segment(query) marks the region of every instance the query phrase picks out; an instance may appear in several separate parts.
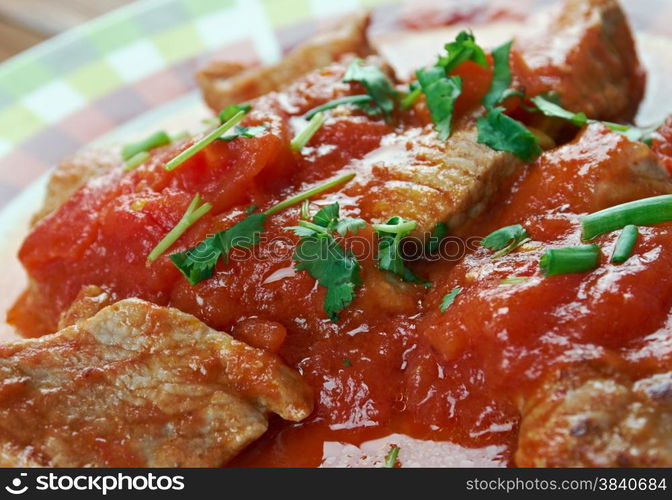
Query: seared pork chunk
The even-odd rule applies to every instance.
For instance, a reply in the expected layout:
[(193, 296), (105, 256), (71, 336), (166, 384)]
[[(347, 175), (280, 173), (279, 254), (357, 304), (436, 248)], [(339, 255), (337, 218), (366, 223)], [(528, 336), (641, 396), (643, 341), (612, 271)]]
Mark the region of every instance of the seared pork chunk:
[(361, 56), (365, 56), (371, 53), (366, 34), (369, 21), (369, 14), (363, 12), (351, 16), (344, 22), (332, 30), (320, 33), (299, 45), (287, 54), (279, 63), (268, 66), (243, 69), (238, 64), (221, 61), (214, 61), (198, 73), (197, 78), (207, 104), (216, 112), (231, 104), (243, 102), (279, 89), (291, 83), (303, 74), (324, 67), (340, 58), (344, 54), (352, 53)]
[(235, 340), (227, 334), (212, 330), (190, 315), (135, 299), (128, 299), (105, 308), (89, 319), (81, 321), (52, 335), (0, 346), (0, 455), (5, 464), (79, 467), (84, 466), (220, 466), (266, 431), (268, 413), (273, 412), (288, 420), (298, 421), (308, 416), (312, 409), (311, 392), (299, 375), (283, 364), (278, 357)]
[(34, 216), (32, 220), (33, 225), (58, 208), (77, 190), (89, 180), (98, 175), (109, 171), (123, 163), (120, 148), (115, 147), (107, 148), (92, 148), (83, 150), (62, 161), (53, 171), (50, 176), (42, 208)]
[(547, 92), (557, 92), (564, 107), (576, 112), (584, 111), (591, 118), (607, 120), (628, 120), (633, 118), (644, 92), (645, 74), (637, 56), (634, 40), (624, 13), (616, 0), (567, 0), (550, 11), (531, 18), (515, 40), (511, 55), (511, 64), (516, 83), (532, 96)]
[(634, 381), (612, 372), (605, 373), (584, 367), (574, 367), (554, 373), (525, 404), (520, 432), (519, 444), (515, 459), (518, 466), (527, 467), (635, 467), (672, 466), (672, 372), (662, 373)]
[(383, 221), (395, 215), (417, 221), (417, 232), (423, 234), (431, 231), (438, 222), (447, 222), (451, 228), (456, 228), (469, 218), (477, 215), (485, 209), (487, 202), (503, 180), (512, 174), (523, 163), (514, 156), (505, 152), (499, 152), (476, 142), (477, 132), (473, 123), (466, 123), (446, 141), (441, 141), (431, 127), (411, 129), (403, 134), (390, 136), (383, 140), (381, 147), (354, 164), (358, 173), (353, 186), (346, 190), (347, 194), (361, 197), (360, 205), (364, 213), (375, 219)]

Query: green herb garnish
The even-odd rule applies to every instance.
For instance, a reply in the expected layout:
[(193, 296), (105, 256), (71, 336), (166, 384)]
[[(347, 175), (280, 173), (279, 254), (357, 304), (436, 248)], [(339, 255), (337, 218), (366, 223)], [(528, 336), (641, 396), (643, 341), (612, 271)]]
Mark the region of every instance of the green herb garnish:
[(600, 248), (595, 244), (560, 248), (548, 249), (541, 258), (540, 262), (540, 266), (544, 271), (547, 276), (574, 273), (581, 273), (593, 270), (597, 268), (600, 262)]
[(463, 31), (459, 33), (454, 41), (444, 45), (447, 54), (440, 57), (436, 65), (442, 67), (447, 74), (456, 69), (459, 65), (468, 60), (471, 60), (480, 65), (487, 68), (488, 64), (484, 50), (475, 42), (475, 37), (469, 32)]
[(264, 133), (268, 130), (268, 125), (263, 124), (261, 125), (248, 127), (236, 125), (232, 133), (226, 135), (218, 138), (225, 141), (231, 141), (237, 138), (253, 138), (258, 136)]
[(487, 249), (497, 252), (492, 256), (495, 258), (506, 255), (522, 244), (529, 240), (528, 234), (524, 227), (518, 223), (514, 225), (506, 226), (492, 232), (481, 241), (481, 245)]
[(445, 313), (448, 308), (452, 305), (458, 294), (462, 291), (462, 287), (458, 287), (460, 286), (454, 288), (447, 294), (443, 297), (441, 302), (440, 309), (440, 313)]
[(512, 41), (510, 41), (493, 50), (492, 53), (494, 65), (493, 72), (493, 78), (489, 89), (482, 101), (486, 109), (491, 109), (497, 106), (505, 97), (512, 80), (511, 72), (509, 66), (509, 57)]
[(622, 134), (632, 141), (641, 141), (646, 142), (651, 133), (655, 131), (658, 126), (647, 128), (641, 128), (634, 126), (590, 119), (582, 112), (574, 113), (563, 108), (557, 103), (552, 101), (549, 95), (540, 95), (530, 98), (537, 110), (546, 116), (560, 118), (569, 121), (578, 127), (582, 127), (588, 124), (596, 123), (600, 123), (615, 132)]
[(245, 114), (249, 113), (253, 107), (251, 105), (243, 104), (244, 105), (236, 104), (231, 104), (221, 111), (219, 115), (219, 119), (220, 125), (228, 121), (240, 112), (242, 112)]
[(634, 225), (626, 225), (623, 229), (617, 240), (611, 259), (611, 263), (623, 263), (629, 259), (633, 252), (638, 235), (638, 228)]
[(390, 450), (385, 458), (385, 468), (393, 468), (397, 465), (398, 457), (400, 451), (400, 447), (394, 444), (390, 446)]
[(124, 160), (128, 160), (140, 153), (145, 152), (158, 147), (170, 144), (172, 141), (170, 136), (164, 131), (159, 131), (141, 141), (124, 146), (122, 150), (122, 156)]
[(345, 222), (339, 217), (339, 204), (335, 203), (324, 208), (317, 212), (311, 221), (301, 220), (296, 227), (291, 228), (297, 235), (301, 237), (295, 251), (293, 258), (298, 263), (297, 270), (305, 270), (322, 286), (326, 288), (327, 292), (324, 301), (324, 311), (333, 322), (338, 322), (338, 313), (350, 304), (354, 298), (356, 288), (361, 285), (359, 262), (350, 251), (345, 251), (335, 238), (334, 231), (344, 235), (347, 231), (355, 232), (366, 224), (363, 220), (350, 218)]
[(582, 225), (582, 236), (584, 240), (589, 240), (599, 235), (623, 228), (628, 225), (647, 226), (672, 221), (672, 195), (662, 195), (634, 201), (618, 205), (584, 216), (581, 221)]
[(290, 143), (290, 146), (293, 151), (298, 152), (302, 150), (305, 145), (309, 142), (314, 135), (326, 121), (326, 116), (321, 112), (313, 114), (306, 127), (293, 138)]
[(357, 104), (363, 109), (371, 114), (375, 114), (382, 113), (387, 121), (389, 120), (394, 109), (398, 92), (386, 76), (379, 67), (370, 65), (364, 65), (364, 61), (360, 59), (355, 59), (351, 64), (345, 74), (343, 81), (347, 83), (352, 82), (357, 82), (363, 85), (366, 89), (374, 105), (365, 102)]
[(388, 220), (385, 224), (376, 224), (372, 225), (378, 238), (378, 253), (377, 255), (378, 267), (383, 270), (391, 272), (399, 276), (406, 282), (423, 283), (426, 287), (430, 284), (417, 276), (410, 270), (406, 266), (400, 248), (402, 239), (413, 231), (417, 227), (416, 221), (406, 220), (399, 216), (394, 216)]
[(174, 227), (154, 248), (147, 257), (148, 262), (153, 262), (172, 246), (186, 230), (208, 212), (212, 209), (212, 205), (208, 203), (201, 204), (200, 194), (196, 194), (192, 200), (186, 211), (180, 220)]
[(150, 153), (143, 151), (136, 154), (126, 161), (123, 170), (126, 171), (130, 171), (136, 168), (146, 161), (146, 160), (150, 158)]
[(300, 193), (275, 205), (261, 213), (248, 213), (244, 219), (225, 230), (208, 237), (196, 246), (182, 252), (173, 254), (169, 257), (173, 263), (184, 275), (192, 285), (196, 284), (210, 277), (221, 257), (226, 263), (230, 251), (234, 248), (250, 248), (258, 243), (261, 233), (265, 230), (264, 225), (267, 217), (340, 185), (350, 181), (356, 175), (352, 173), (334, 179)]
[(406, 110), (410, 109), (414, 105), (417, 100), (422, 94), (422, 89), (418, 81), (414, 81), (409, 84), (409, 90), (407, 94), (401, 99), (400, 103), (401, 109)]
[(427, 105), (440, 139), (445, 140), (450, 136), (451, 130), (451, 125), (454, 109), (455, 102), (461, 93), (462, 89), (462, 79), (458, 76), (447, 76), (445, 71), (441, 66), (436, 66), (426, 70), (422, 68), (415, 73), (422, 90), (426, 97)]
[(220, 137), (227, 131), (239, 123), (243, 118), (247, 111), (242, 107), (234, 115), (221, 125), (201, 139), (190, 146), (168, 162), (166, 163), (164, 168), (169, 171), (178, 167), (187, 160), (192, 157)]
[(477, 142), (488, 146), (492, 149), (499, 151), (503, 151), (512, 153), (526, 162), (534, 160), (542, 151), (537, 139), (535, 135), (520, 122), (508, 116), (500, 108), (490, 109), (486, 117), (481, 117), (477, 118), (478, 136)]
[(353, 104), (359, 107), (371, 103), (372, 99), (370, 95), (353, 95), (335, 99), (324, 104), (316, 107), (307, 112), (304, 116), (309, 121), (315, 114), (335, 108), (342, 105)]
[(441, 246), (441, 243), (448, 233), (449, 228), (447, 224), (440, 222), (433, 228), (431, 232), (430, 237), (428, 244), (428, 254), (434, 254), (438, 252)]

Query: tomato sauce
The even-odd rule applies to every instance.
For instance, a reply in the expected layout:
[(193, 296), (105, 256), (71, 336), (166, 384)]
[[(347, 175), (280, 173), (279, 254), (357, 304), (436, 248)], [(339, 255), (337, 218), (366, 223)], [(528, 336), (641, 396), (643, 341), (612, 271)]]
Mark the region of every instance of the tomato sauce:
[[(291, 256), (299, 238), (285, 228), (297, 224), (299, 209), (295, 207), (269, 218), (261, 243), (251, 251), (236, 252), (227, 263), (220, 262), (211, 278), (192, 287), (165, 256), (148, 266), (146, 255), (178, 221), (196, 192), (214, 208), (179, 239), (169, 253), (182, 251), (243, 218), (251, 204), (262, 209), (346, 170), (357, 160), (379, 147), (384, 138), (430, 122), (422, 103), (389, 123), (355, 110), (337, 110), (299, 155), (288, 149), (301, 115), (316, 105), (363, 90), (341, 83), (344, 67), (337, 64), (310, 75), (285, 92), (258, 98), (245, 125), (269, 124), (269, 132), (253, 139), (217, 141), (170, 173), (161, 167), (193, 140), (154, 150), (150, 162), (129, 173), (114, 171), (85, 185), (61, 208), (38, 224), (24, 242), (19, 255), (33, 282), (29, 295), (10, 313), (14, 323), (25, 325), (34, 316), (41, 318), (31, 336), (55, 331), (58, 319), (85, 285), (104, 285), (120, 297), (139, 297), (193, 314), (213, 328), (231, 332), (245, 342), (274, 351), (300, 372), (314, 391), (316, 410), (306, 421), (295, 425), (273, 418), (269, 432), (230, 464), (238, 466), (317, 466), (322, 462), (324, 442), (341, 441), (355, 444), (397, 433), (472, 447), (502, 445), (501, 463), (510, 462), (520, 420), (517, 400), (542, 371), (555, 363), (606, 356), (605, 352), (630, 353), (633, 369), (651, 370), (660, 358), (648, 353), (646, 337), (664, 325), (672, 302), (672, 279), (666, 278), (672, 259), (669, 251), (672, 227), (644, 228), (633, 259), (621, 266), (607, 264), (607, 253), (613, 244), (613, 235), (600, 238), (605, 247), (602, 267), (596, 273), (543, 278), (537, 266), (542, 245), (578, 244), (579, 215), (611, 204), (657, 193), (647, 188), (619, 191), (619, 201), (599, 191), (602, 185), (619, 181), (617, 168), (610, 178), (601, 178), (604, 163), (617, 163), (627, 140), (599, 128), (589, 130), (586, 140), (544, 156), (505, 187), (493, 210), (468, 226), (461, 236), (483, 235), (504, 225), (523, 222), (538, 246), (494, 261), (486, 250), (470, 251), (461, 263), (443, 261), (418, 266), (417, 271), (435, 283), (430, 290), (420, 285), (404, 283), (377, 269), (372, 253), (361, 258), (363, 284), (336, 324), (323, 311), (325, 291), (305, 272), (297, 272)], [(492, 77), (491, 72), (469, 62), (458, 70), (470, 82), (456, 107), (458, 118), (479, 103)], [(336, 190), (314, 201), (313, 208), (338, 201), (342, 214), (368, 219), (366, 193), (349, 197)], [(464, 289), (446, 313), (439, 313), (440, 298), (457, 285)], [(526, 283), (502, 287), (500, 280), (511, 275), (531, 277)], [(373, 247), (374, 238), (369, 227), (356, 236)]]

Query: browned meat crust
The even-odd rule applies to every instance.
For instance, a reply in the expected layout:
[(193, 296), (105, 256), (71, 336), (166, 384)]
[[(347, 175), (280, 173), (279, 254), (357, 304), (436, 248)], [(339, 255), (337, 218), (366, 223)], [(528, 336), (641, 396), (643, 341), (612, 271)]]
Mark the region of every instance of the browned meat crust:
[(89, 180), (99, 174), (110, 171), (115, 167), (121, 165), (122, 161), (120, 148), (107, 148), (85, 149), (62, 161), (51, 174), (42, 208), (34, 216), (32, 220), (32, 226), (61, 206), (76, 191)]
[(581, 366), (562, 370), (547, 379), (525, 406), (520, 432), (519, 445), (515, 458), (517, 465), (524, 467), (655, 467), (672, 465), (672, 372), (662, 373), (638, 380), (631, 380), (617, 373)]
[(243, 102), (276, 90), (291, 83), (303, 74), (323, 67), (337, 60), (348, 52), (367, 57), (371, 52), (366, 35), (370, 14), (362, 12), (349, 16), (347, 20), (332, 30), (318, 34), (293, 49), (278, 63), (274, 65), (244, 69), (238, 64), (221, 61), (214, 61), (198, 73), (197, 78), (205, 100), (209, 107), (217, 112), (230, 104)]
[(267, 430), (267, 413), (273, 412), (288, 420), (300, 421), (313, 410), (310, 390), (297, 373), (285, 366), (277, 356), (237, 341), (228, 335), (211, 329), (193, 317), (174, 309), (160, 307), (135, 299), (128, 299), (105, 308), (89, 319), (49, 336), (0, 346), (0, 459), (5, 465), (86, 466), (220, 466)]
[(515, 41), (511, 56), (512, 69), (517, 81), (517, 85), (525, 89), (529, 96), (551, 91), (558, 92), (563, 105), (574, 112), (584, 111), (591, 118), (607, 120), (631, 120), (635, 114), (644, 92), (645, 74), (637, 56), (634, 40), (625, 15), (616, 0), (567, 0), (550, 12), (532, 18)]
[(438, 222), (445, 222), (454, 229), (483, 211), (503, 180), (510, 176), (523, 163), (510, 153), (496, 151), (476, 142), (477, 131), (473, 122), (466, 121), (447, 141), (441, 141), (431, 127), (411, 130), (383, 143), (382, 147), (370, 154), (357, 165), (357, 170), (362, 174), (357, 176), (355, 185), (347, 190), (347, 194), (361, 196), (360, 204), (365, 212), (381, 220), (397, 215), (417, 221), (417, 233), (429, 233)]

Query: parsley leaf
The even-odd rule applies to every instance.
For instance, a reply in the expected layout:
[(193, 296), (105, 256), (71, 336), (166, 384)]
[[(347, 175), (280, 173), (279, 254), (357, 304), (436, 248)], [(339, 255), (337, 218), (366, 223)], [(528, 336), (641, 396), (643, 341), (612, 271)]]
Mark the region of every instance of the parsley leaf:
[(237, 125), (234, 129), (233, 132), (224, 136), (220, 137), (221, 140), (230, 141), (240, 137), (249, 138), (253, 138), (258, 136), (262, 134), (268, 130), (268, 125), (263, 123), (262, 125), (249, 127)]
[(590, 119), (582, 112), (574, 113), (563, 108), (558, 104), (552, 101), (550, 96), (546, 95), (538, 95), (531, 99), (537, 110), (546, 116), (560, 118), (569, 121), (578, 127), (582, 127), (588, 124), (596, 123), (600, 123), (607, 127), (614, 132), (620, 133), (632, 141), (641, 141), (646, 142), (647, 138), (658, 126), (647, 128), (641, 128), (634, 126)]
[(468, 60), (471, 60), (484, 67), (487, 67), (487, 60), (483, 50), (475, 41), (475, 37), (469, 32), (463, 31), (459, 33), (454, 41), (443, 45), (448, 55), (440, 57), (436, 65), (442, 67), (447, 74), (456, 69), (459, 65)]
[[(233, 248), (250, 248), (258, 243), (267, 217), (279, 212), (287, 208), (303, 202), (308, 199), (350, 181), (355, 174), (345, 174), (302, 192), (278, 203), (260, 213), (252, 213), (256, 206), (247, 211), (247, 216), (239, 222), (225, 230), (210, 236), (194, 247), (171, 255), (170, 258), (173, 263), (187, 279), (193, 285), (211, 277), (220, 258), (227, 262), (229, 254)], [(200, 212), (207, 208), (198, 208)]]
[(482, 101), (487, 110), (493, 108), (505, 98), (506, 92), (510, 85), (512, 80), (511, 72), (509, 66), (509, 57), (512, 41), (510, 41), (492, 50), (492, 55), (494, 63), (493, 74), (493, 78), (489, 89)]
[(429, 254), (435, 254), (439, 251), (442, 242), (448, 233), (449, 230), (448, 225), (443, 222), (438, 222), (431, 232), (430, 237), (428, 244), (428, 250)]
[(443, 297), (441, 303), (440, 308), (440, 312), (443, 313), (450, 307), (456, 298), (458, 294), (463, 290), (460, 286), (456, 287)]
[(445, 70), (442, 67), (436, 66), (426, 70), (424, 69), (417, 70), (416, 74), (419, 83), (426, 97), (427, 105), (438, 133), (441, 140), (445, 140), (450, 136), (451, 128), (451, 124), (455, 102), (461, 93), (462, 89), (462, 79), (458, 76), (446, 76)]
[(509, 253), (522, 244), (529, 240), (528, 234), (525, 228), (518, 224), (503, 227), (491, 233), (481, 241), (481, 245), (486, 248), (498, 252), (492, 257), (499, 257)]
[(385, 224), (376, 224), (372, 226), (378, 238), (378, 256), (377, 254), (378, 267), (383, 270), (391, 272), (400, 276), (402, 280), (408, 282), (421, 283), (428, 287), (429, 283), (415, 275), (411, 270), (406, 267), (400, 248), (402, 239), (413, 231), (417, 225), (415, 221), (407, 220), (399, 216), (394, 216), (388, 220)]
[(496, 108), (489, 111), (488, 116), (477, 118), (478, 137), (477, 142), (486, 145), (495, 150), (510, 152), (527, 162), (534, 160), (541, 152), (537, 138), (523, 124), (503, 113), (500, 108)]
[(171, 255), (170, 259), (189, 281), (193, 285), (212, 276), (213, 270), (221, 257), (226, 264), (230, 252), (234, 248), (250, 248), (257, 244), (261, 234), (264, 230), (264, 224), (267, 217), (265, 213), (251, 214), (227, 229), (207, 238), (198, 245), (188, 250)]
[[(298, 226), (291, 228), (295, 233), (301, 237), (293, 258), (298, 263), (297, 270), (305, 270), (327, 290), (324, 302), (324, 310), (328, 317), (334, 322), (338, 321), (338, 313), (350, 304), (354, 298), (356, 288), (361, 285), (360, 268), (358, 261), (350, 251), (346, 252), (336, 240), (333, 233), (340, 223), (339, 216), (340, 209), (337, 202), (322, 209), (316, 213), (311, 222), (305, 221), (300, 221)], [(358, 228), (363, 226), (365, 222), (360, 219), (347, 219), (351, 221), (343, 226)]]
[(357, 82), (363, 85), (366, 89), (374, 104), (373, 108), (369, 103), (356, 103), (369, 114), (377, 114), (382, 112), (386, 120), (389, 120), (394, 109), (397, 96), (397, 91), (389, 80), (379, 67), (370, 65), (363, 65), (364, 61), (360, 59), (355, 59), (351, 64), (345, 74), (343, 81), (347, 83), (352, 82)]

